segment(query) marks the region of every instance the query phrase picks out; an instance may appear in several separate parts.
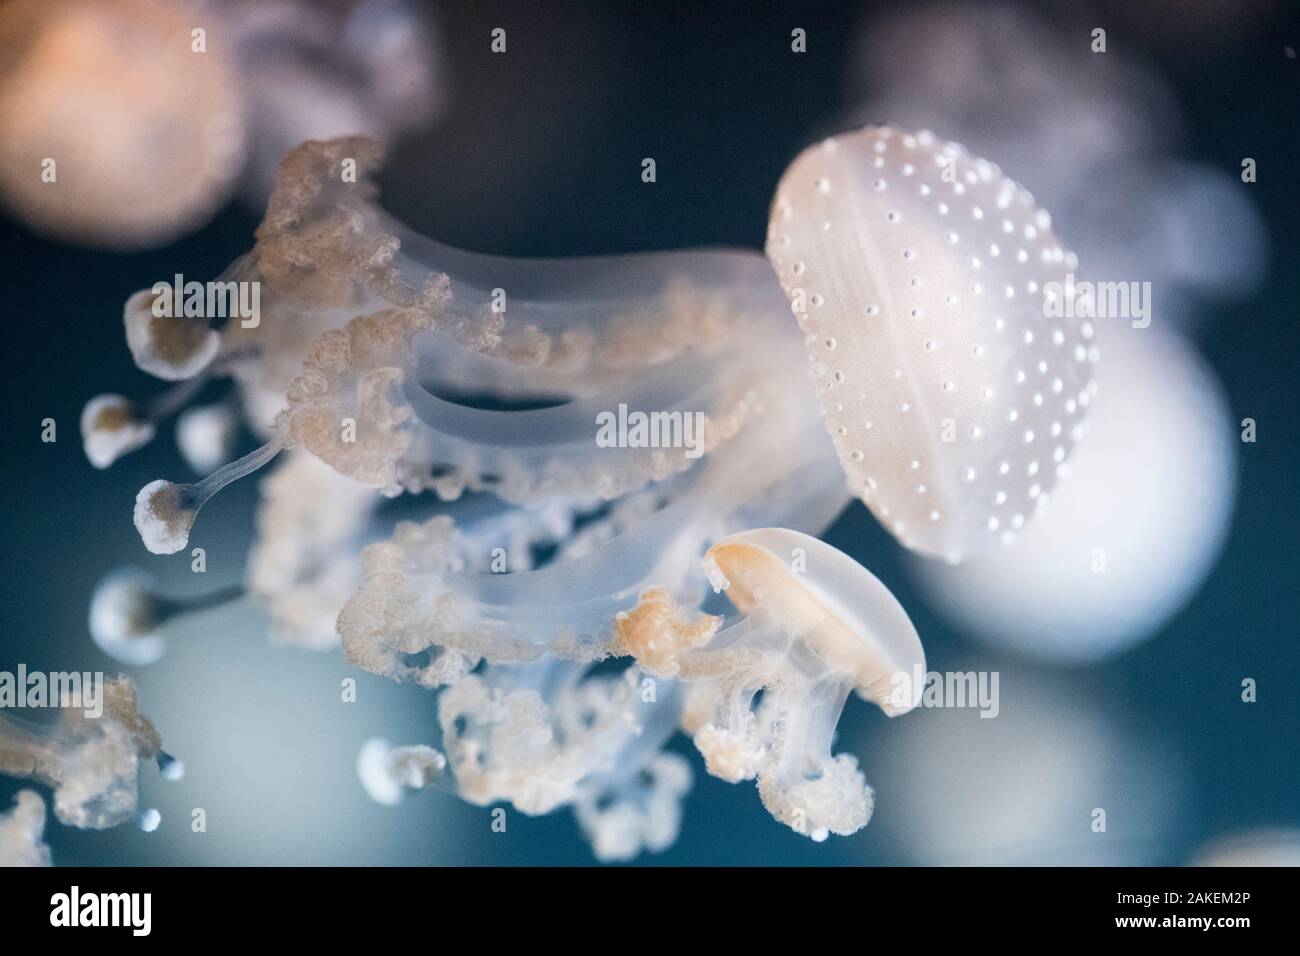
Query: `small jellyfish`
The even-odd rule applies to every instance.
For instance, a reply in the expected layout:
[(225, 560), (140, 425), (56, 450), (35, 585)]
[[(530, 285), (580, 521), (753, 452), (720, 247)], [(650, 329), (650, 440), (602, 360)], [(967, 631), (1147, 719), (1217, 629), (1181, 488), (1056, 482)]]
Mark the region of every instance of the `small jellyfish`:
[(209, 474), (231, 458), (238, 428), (237, 412), (225, 402), (188, 409), (178, 417), (176, 428), (178, 447), (187, 464), (192, 470), (201, 475)]
[[(706, 681), (717, 698), (711, 715), (694, 701), (693, 736), (711, 774), (732, 782), (756, 777), (763, 804), (776, 819), (814, 840), (856, 832), (870, 820), (875, 798), (851, 754), (832, 754), (833, 735), (849, 694), (854, 691), (892, 717), (906, 713), (920, 701), (914, 673), (926, 671), (924, 653), (918, 635), (902, 607), (882, 583), (845, 554), (815, 538), (788, 529), (770, 528), (746, 531), (714, 543), (705, 557), (713, 587), (723, 591), (741, 616), (720, 629), (715, 618), (706, 626), (666, 626), (676, 614), (663, 593), (644, 593), (637, 608), (620, 618), (621, 640), (645, 669), (688, 682)], [(752, 707), (760, 690), (763, 694), (757, 713)]]
[(79, 707), (62, 707), (58, 723), (41, 724), (0, 712), (0, 773), (44, 784), (54, 790), (54, 809), (57, 819), (65, 825), (88, 829), (105, 829), (135, 819), (146, 828), (152, 815), (138, 808), (138, 776), (140, 759), (155, 760), (166, 779), (178, 779), (181, 765), (161, 748), (161, 738), (152, 723), (139, 713), (135, 687), (126, 676), (103, 684), (103, 715), (89, 718)]

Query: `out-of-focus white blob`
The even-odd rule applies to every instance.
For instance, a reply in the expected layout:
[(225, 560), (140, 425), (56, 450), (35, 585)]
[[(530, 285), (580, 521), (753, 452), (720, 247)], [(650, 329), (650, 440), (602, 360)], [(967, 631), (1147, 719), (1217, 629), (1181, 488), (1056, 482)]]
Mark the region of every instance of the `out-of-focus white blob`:
[(1165, 317), (1193, 322), (1198, 310), (1187, 308), (1197, 298), (1221, 299), (1249, 294), (1257, 285), (1268, 257), (1268, 238), (1246, 188), (1231, 173), (1181, 161), (1175, 156), (1181, 145), (1180, 107), (1162, 76), (1115, 45), (1103, 55), (1091, 52), (1090, 23), (1070, 19), (1057, 24), (1022, 5), (1006, 2), (971, 4), (931, 2), (885, 13), (863, 26), (849, 81), (852, 120), (887, 118), (911, 127), (938, 129), (1019, 175), (1032, 176), (1036, 197), (1058, 217), (1060, 236), (1078, 256), (1093, 280), (1148, 281)]
[(645, 852), (662, 852), (674, 843), (680, 831), (683, 800), (693, 783), (689, 762), (676, 753), (662, 753), (653, 759), (642, 771), (631, 778), (605, 787), (593, 787), (580, 796), (575, 805), (575, 815), (597, 859), (603, 862), (628, 861)]
[(201, 475), (207, 475), (230, 459), (234, 446), (238, 428), (238, 419), (228, 404), (219, 403), (189, 409), (182, 413), (177, 420), (177, 442), (182, 455), (190, 468)]
[[(761, 799), (773, 817), (814, 840), (853, 833), (869, 822), (875, 801), (853, 755), (831, 753), (834, 733), (845, 702), (853, 689), (893, 717), (911, 710), (917, 699), (897, 700), (895, 675), (925, 668), (923, 647), (906, 613), (882, 583), (845, 554), (815, 538), (789, 529), (767, 528), (726, 537), (711, 547), (704, 560), (715, 589), (722, 590), (744, 617), (719, 632), (719, 619), (687, 615), (660, 589), (645, 592), (639, 605), (616, 621), (619, 649), (634, 656), (645, 671), (687, 682), (706, 681), (714, 691), (712, 713), (696, 699), (686, 724), (712, 775), (733, 782), (757, 777)], [(764, 691), (758, 714), (753, 708), (759, 690)]]
[(18, 0), (0, 8), (0, 194), (10, 209), (38, 231), (77, 243), (110, 248), (137, 248), (165, 243), (202, 223), (230, 193), (243, 165), (245, 130), (243, 98), (216, 34), (207, 53), (192, 52), (192, 30), (208, 21), (187, 4), (165, 0)]
[(6, 813), (0, 813), (0, 867), (48, 867), (52, 865), (49, 847), (42, 841), (46, 817), (44, 801), (35, 791), (21, 790), (16, 794), (14, 808)]
[(777, 186), (766, 249), (800, 323), (826, 421), (852, 489), (904, 546), (955, 562), (1020, 532), (1082, 432), (1096, 354), (1091, 325), (1078, 318), (1052, 315), (1047, 300), (1076, 264), (1052, 234), (1050, 216), (997, 167), (931, 135), (882, 126), (836, 136), (802, 152)]
[(163, 769), (174, 759), (162, 751), (159, 731), (139, 712), (135, 687), (126, 676), (103, 683), (102, 715), (88, 717), (80, 701), (68, 701), (61, 709), (59, 722), (46, 724), (29, 721), (0, 711), (0, 774), (29, 779), (53, 789), (55, 815), (62, 824), (89, 829), (107, 829), (137, 817), (139, 760), (152, 758)]
[[(1177, 758), (1150, 731), (1137, 732), (1117, 722), (1113, 711), (1091, 701), (1086, 688), (1000, 667), (997, 716), (989, 719), (976, 707), (923, 708), (878, 738), (859, 744), (871, 752), (871, 772), (881, 783), (881, 806), (897, 808), (880, 814), (875, 828), (909, 863), (934, 865), (1142, 865), (1168, 861), (1165, 856), (1182, 823), (1183, 770)], [(990, 666), (989, 661), (965, 661), (963, 673)]]
[(92, 639), (99, 648), (121, 663), (136, 666), (146, 666), (159, 660), (165, 652), (166, 643), (159, 631), (162, 623), (159, 602), (153, 588), (153, 581), (145, 573), (134, 571), (121, 571), (108, 576), (97, 585), (91, 602), (89, 625)]
[(161, 813), (155, 808), (148, 808), (139, 812), (136, 816), (136, 821), (137, 825), (142, 832), (149, 833), (155, 832), (161, 824), (162, 818)]
[(183, 761), (165, 752), (160, 752), (156, 758), (160, 773), (164, 780), (175, 782), (185, 779), (186, 767)]
[(377, 803), (394, 806), (400, 803), (406, 791), (423, 789), (442, 779), (447, 767), (447, 759), (435, 749), (422, 745), (395, 748), (383, 738), (371, 738), (363, 744), (358, 754), (356, 767), (359, 779), (368, 796)]
[(1049, 509), (1015, 545), (954, 568), (913, 561), (912, 567), (928, 597), (960, 630), (990, 644), (1058, 662), (1085, 662), (1107, 657), (1154, 633), (1194, 594), (1220, 550), (1235, 494), (1234, 431), (1220, 386), (1190, 347), (1173, 335), (1104, 322), (1099, 336), (1106, 358), (1100, 366), (1090, 434), (1077, 451)]
[(1190, 865), (1212, 867), (1300, 867), (1300, 828), (1278, 828), (1232, 833), (1215, 839), (1206, 844), (1193, 858)]
[(94, 467), (101, 469), (107, 468), (119, 458), (149, 443), (156, 432), (153, 424), (138, 417), (131, 402), (121, 395), (103, 394), (89, 401), (83, 409), (80, 422), (83, 445), (87, 457)]

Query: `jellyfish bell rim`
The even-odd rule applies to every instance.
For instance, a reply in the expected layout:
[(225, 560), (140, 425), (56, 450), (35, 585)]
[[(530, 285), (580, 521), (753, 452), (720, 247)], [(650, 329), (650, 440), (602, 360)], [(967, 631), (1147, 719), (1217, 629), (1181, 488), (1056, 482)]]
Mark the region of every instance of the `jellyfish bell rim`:
[[(920, 687), (911, 687), (911, 700), (899, 703), (891, 693), (894, 675), (906, 674), (910, 682), (917, 666), (923, 674), (927, 665), (920, 637), (902, 605), (883, 582), (849, 555), (811, 535), (785, 528), (760, 528), (740, 532), (715, 541), (705, 556), (706, 571), (716, 590), (725, 590), (729, 599), (744, 615), (760, 609), (786, 631), (808, 645), (837, 672), (852, 680), (860, 696), (880, 707), (890, 717), (903, 715), (919, 704)], [(778, 552), (802, 547), (807, 557), (822, 567), (821, 574), (793, 570)]]

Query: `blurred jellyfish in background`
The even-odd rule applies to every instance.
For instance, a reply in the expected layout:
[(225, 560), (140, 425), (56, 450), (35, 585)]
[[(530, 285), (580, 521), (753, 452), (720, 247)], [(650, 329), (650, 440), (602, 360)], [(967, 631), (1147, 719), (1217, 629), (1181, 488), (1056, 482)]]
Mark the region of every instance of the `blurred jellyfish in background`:
[(1191, 865), (1217, 867), (1300, 867), (1300, 828), (1276, 828), (1231, 833), (1211, 840), (1192, 858)]
[(1231, 517), (1236, 486), (1235, 432), (1221, 387), (1191, 347), (1173, 334), (1104, 321), (1098, 335), (1103, 357), (1097, 368), (1098, 393), (1093, 402), (1090, 433), (1073, 455), (1049, 506), (1012, 547), (984, 554), (956, 567), (921, 561), (909, 564), (926, 596), (961, 631), (989, 644), (1060, 663), (1081, 663), (1105, 658), (1154, 633), (1190, 599), (1218, 555)]
[(442, 107), (441, 56), (429, 16), (404, 0), (366, 0), (314, 3), (303, 0), (18, 0), (0, 9), (0, 197), (14, 214), (40, 233), (79, 244), (110, 249), (137, 249), (165, 244), (201, 226), (238, 188), (259, 208), (269, 191), (278, 160), (288, 146), (305, 139), (364, 131), (390, 138), (431, 123)]
[(1268, 254), (1268, 241), (1261, 221), (1241, 185), (1239, 167), (1220, 169), (1182, 159), (1181, 111), (1167, 83), (1152, 67), (1126, 53), (1117, 42), (1103, 54), (1091, 51), (1092, 31), (1106, 17), (1075, 18), (1072, 29), (1014, 2), (963, 4), (939, 1), (886, 13), (863, 26), (848, 81), (849, 117), (856, 122), (887, 120), (939, 131), (996, 160), (1011, 175), (1032, 183), (1035, 197), (1057, 217), (1062, 238), (1078, 255), (1089, 279), (1150, 281), (1166, 322), (1193, 323), (1199, 316), (1193, 305), (1249, 294), (1260, 284)]
[(212, 5), (243, 87), (251, 139), (246, 195), (251, 205), (259, 210), (272, 189), (277, 166), (287, 151), (302, 141), (365, 133), (393, 142), (405, 133), (427, 127), (441, 112), (446, 102), (442, 55), (435, 23), (426, 5), (407, 0), (230, 0)]
[[(877, 829), (910, 863), (933, 865), (1145, 865), (1164, 859), (1187, 815), (1181, 759), (1149, 731), (1138, 733), (1080, 683), (1045, 677), (1031, 670), (1000, 668), (998, 712), (992, 720), (973, 707), (920, 709), (868, 749), (867, 770), (880, 781), (881, 801), (906, 801), (906, 812), (880, 813)], [(966, 662), (969, 668), (998, 666), (999, 659)]]
[(185, 5), (167, 0), (19, 0), (0, 9), (0, 191), (10, 210), (39, 232), (86, 245), (128, 249), (162, 244), (200, 225), (230, 196), (240, 173), (248, 132), (239, 82), (222, 53), (192, 54), (190, 30), (197, 23)]

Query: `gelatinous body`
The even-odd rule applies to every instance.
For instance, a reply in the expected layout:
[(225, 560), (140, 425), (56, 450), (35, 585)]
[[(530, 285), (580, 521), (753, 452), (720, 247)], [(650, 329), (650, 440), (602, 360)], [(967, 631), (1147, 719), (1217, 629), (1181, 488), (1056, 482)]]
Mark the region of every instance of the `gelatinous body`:
[[(815, 539), (857, 493), (906, 547), (955, 560), (1012, 534), (990, 534), (984, 491), (1014, 490), (1007, 531), (1018, 531), (1081, 432), (1095, 351), (1082, 324), (1045, 318), (1046, 283), (1071, 263), (1028, 196), (991, 165), (931, 136), (882, 127), (846, 135), (805, 152), (781, 181), (767, 253), (710, 250), (557, 260), (509, 259), (456, 250), (412, 233), (381, 208), (369, 179), (381, 152), (364, 137), (307, 143), (287, 155), (255, 245), (219, 281), (258, 284), (258, 317), (155, 310), (161, 291), (138, 292), (124, 312), (128, 341), (139, 367), (178, 384), (157, 403), (169, 415), (198, 381), (232, 377), (262, 447), (192, 483), (150, 482), (137, 496), (136, 523), (152, 552), (182, 550), (201, 506), (224, 485), (281, 457), (263, 488), (247, 590), (268, 609), (279, 639), (326, 648), (338, 640), (352, 665), (439, 691), (439, 733), (409, 746), (372, 739), (357, 758), (360, 782), (379, 803), (397, 803), (407, 790), (433, 788), (535, 815), (570, 806), (600, 859), (623, 859), (673, 842), (691, 772), (663, 746), (678, 728), (690, 734), (713, 776), (753, 781), (773, 817), (812, 839), (854, 832), (870, 819), (875, 797), (852, 755), (831, 752), (839, 714), (853, 691), (895, 716), (915, 705), (894, 680), (925, 664), (917, 633), (889, 591), (855, 561)], [(138, 444), (163, 416), (147, 404), (101, 397), (86, 442), (103, 461)], [(939, 431), (948, 416), (966, 433), (951, 446)], [(948, 238), (959, 218), (964, 247)], [(1005, 242), (1005, 260), (984, 247)]]
[(1081, 319), (1051, 317), (1045, 299), (1061, 288), (1074, 261), (1054, 237), (1048, 213), (1035, 207), (1031, 195), (990, 164), (932, 136), (874, 126), (806, 149), (788, 169), (776, 193), (767, 248), (801, 324), (827, 422), (852, 488), (899, 540), (917, 550), (958, 562), (1000, 538), (1013, 537), (1054, 486), (1058, 470), (1083, 432), (1083, 413), (1091, 398), (1092, 326)]
[(57, 723), (41, 723), (0, 711), (0, 774), (29, 779), (53, 789), (55, 817), (65, 825), (96, 830), (116, 826), (135, 816), (138, 808), (138, 776), (140, 759), (153, 760), (174, 780), (181, 766), (161, 749), (161, 738), (151, 722), (139, 713), (134, 685), (124, 676), (103, 685), (103, 714), (89, 717), (79, 707), (64, 706)]

